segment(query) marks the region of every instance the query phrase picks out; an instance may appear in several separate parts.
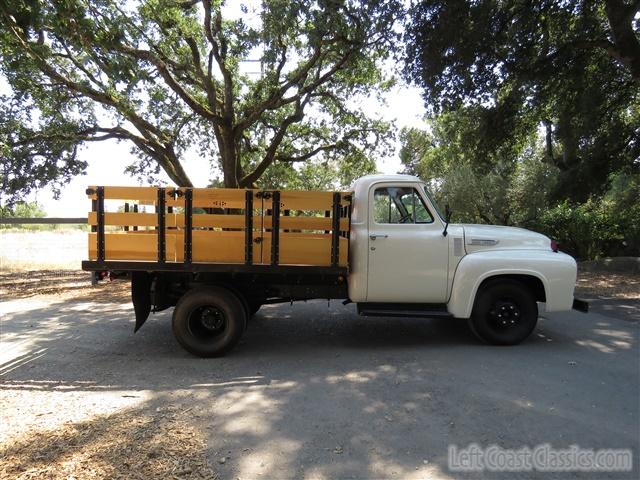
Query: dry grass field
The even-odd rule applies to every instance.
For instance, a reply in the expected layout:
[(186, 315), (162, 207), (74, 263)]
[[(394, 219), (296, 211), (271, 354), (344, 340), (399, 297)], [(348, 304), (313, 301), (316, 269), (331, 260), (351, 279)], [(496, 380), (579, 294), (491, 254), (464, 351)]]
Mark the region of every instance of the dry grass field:
[(0, 230), (0, 271), (7, 272), (38, 270), (80, 270), (80, 262), (86, 257), (87, 244), (87, 232), (75, 230), (43, 231)]

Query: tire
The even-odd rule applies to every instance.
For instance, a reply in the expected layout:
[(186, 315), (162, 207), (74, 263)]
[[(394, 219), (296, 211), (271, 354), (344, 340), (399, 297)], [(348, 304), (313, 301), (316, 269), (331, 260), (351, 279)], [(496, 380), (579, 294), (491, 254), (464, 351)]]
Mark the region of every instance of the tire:
[(185, 350), (194, 355), (201, 357), (213, 357), (222, 356), (233, 348), (238, 342), (246, 326), (247, 314), (241, 301), (232, 291), (219, 287), (203, 287), (190, 290), (178, 301), (173, 314), (172, 327), (175, 338)]
[(517, 281), (505, 279), (492, 281), (483, 287), (476, 300), (469, 323), (470, 328), (479, 339), (487, 343), (495, 345), (516, 345), (526, 339), (536, 327), (538, 316), (537, 304), (534, 295), (525, 285)]

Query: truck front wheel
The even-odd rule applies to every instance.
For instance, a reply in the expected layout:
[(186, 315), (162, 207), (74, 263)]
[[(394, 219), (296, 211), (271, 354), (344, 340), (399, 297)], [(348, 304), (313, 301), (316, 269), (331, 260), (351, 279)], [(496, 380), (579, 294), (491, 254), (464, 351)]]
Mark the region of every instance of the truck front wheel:
[(492, 281), (482, 288), (476, 300), (469, 324), (475, 335), (483, 341), (495, 345), (514, 345), (520, 343), (529, 336), (537, 324), (538, 312), (535, 298), (530, 290), (523, 284), (514, 280), (505, 279)]
[(194, 289), (186, 293), (178, 302), (174, 310), (172, 324), (174, 336), (183, 348), (195, 355), (201, 357), (211, 357), (222, 356), (234, 347), (238, 342), (246, 326), (247, 314), (240, 299), (232, 291), (219, 287), (204, 287)]

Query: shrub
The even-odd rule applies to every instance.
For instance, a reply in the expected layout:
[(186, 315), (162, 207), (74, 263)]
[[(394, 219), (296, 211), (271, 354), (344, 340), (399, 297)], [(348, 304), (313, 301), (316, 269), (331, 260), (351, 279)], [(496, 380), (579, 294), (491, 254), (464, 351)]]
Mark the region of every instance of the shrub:
[(591, 199), (582, 204), (572, 205), (566, 201), (547, 211), (539, 218), (538, 224), (532, 227), (554, 239), (559, 243), (562, 250), (582, 260), (599, 258), (605, 256), (632, 255), (639, 255), (638, 247), (640, 208), (638, 204), (625, 208), (606, 198), (596, 200)]

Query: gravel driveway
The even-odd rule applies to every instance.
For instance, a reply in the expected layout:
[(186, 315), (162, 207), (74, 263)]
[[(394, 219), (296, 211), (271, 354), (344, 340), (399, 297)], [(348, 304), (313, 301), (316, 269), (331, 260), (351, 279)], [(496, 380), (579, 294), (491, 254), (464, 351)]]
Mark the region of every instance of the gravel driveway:
[(554, 448), (632, 448), (634, 471), (621, 474), (497, 474), (489, 472), (468, 474), (468, 478), (639, 478), (640, 374), (639, 324), (611, 313), (569, 313), (548, 315), (528, 341), (518, 347), (494, 347), (479, 345), (461, 321), (357, 317), (355, 307), (321, 301), (264, 307), (252, 321), (239, 347), (225, 358), (206, 360), (188, 356), (171, 337), (170, 311), (155, 315), (133, 336), (132, 308), (127, 304), (38, 296), (1, 302), (0, 391), (0, 456), (4, 457), (0, 475), (7, 478), (169, 477), (184, 478), (458, 478), (466, 476), (447, 469), (447, 446), (492, 445), (514, 448), (550, 443)]

